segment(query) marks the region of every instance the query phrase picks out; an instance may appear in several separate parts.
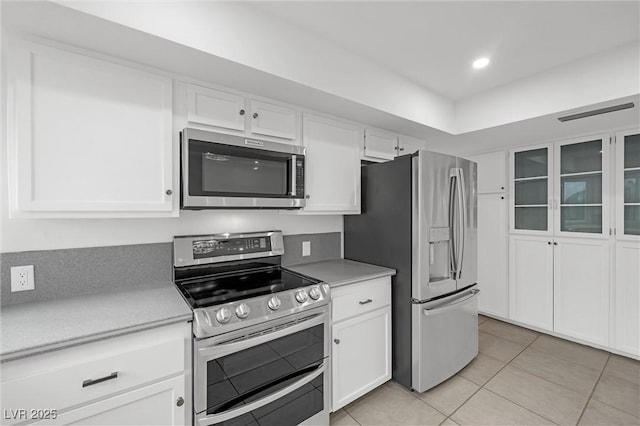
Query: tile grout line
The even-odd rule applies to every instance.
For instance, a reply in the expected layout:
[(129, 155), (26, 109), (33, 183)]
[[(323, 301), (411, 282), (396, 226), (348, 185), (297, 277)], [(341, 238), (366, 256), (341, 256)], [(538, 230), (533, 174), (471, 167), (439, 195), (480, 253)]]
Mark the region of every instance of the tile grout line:
[[(554, 424), (559, 424), (554, 421), (541, 414), (534, 411), (528, 408), (523, 406), (516, 402), (487, 388), (486, 389), (486, 385), (494, 378), (504, 369), (508, 366), (515, 368), (518, 368), (510, 365), (515, 358), (516, 358), (523, 352), (533, 344), (542, 334), (540, 334), (534, 339), (514, 357), (508, 362), (499, 370), (483, 385), (481, 387), (476, 393), (481, 389), (484, 389), (489, 392), (512, 403), (513, 404), (527, 411), (532, 413), (537, 416), (549, 421)], [(460, 406), (456, 411), (460, 408)]]
[[(543, 380), (571, 391), (582, 396), (586, 396), (564, 386), (550, 381), (542, 377), (528, 371), (512, 365), (511, 364), (517, 357), (534, 343), (539, 338), (544, 335), (544, 333), (540, 333), (536, 338), (511, 360), (490, 379), (482, 386), (488, 391), (507, 400), (520, 407), (555, 424), (557, 423), (543, 415), (523, 406), (507, 397), (494, 392), (484, 386), (501, 371), (509, 365), (513, 368), (515, 368), (539, 378)], [(607, 360), (594, 387), (594, 391), (597, 385), (609, 359), (610, 354), (608, 354)], [(578, 423), (591, 398), (588, 395), (587, 401), (581, 415), (578, 419)], [(542, 351), (538, 351), (557, 359), (564, 360), (564, 359)], [(577, 365), (579, 364), (571, 363)]]
[[(531, 345), (539, 336), (538, 336), (530, 342), (529, 345), (525, 346), (521, 351), (503, 366), (494, 374), (482, 385), (480, 385), (478, 389), (474, 392), (448, 416), (445, 420), (450, 418), (475, 395), (482, 389), (485, 389), (485, 385), (488, 383), (507, 366), (519, 355)], [(488, 356), (493, 359), (497, 359), (483, 353), (483, 355)], [(491, 392), (488, 388), (487, 391)], [(453, 418), (452, 421), (456, 421)], [(524, 406), (523, 408), (527, 409)], [(463, 378), (465, 377), (459, 376)], [(479, 353), (480, 355), (480, 350)], [(464, 379), (467, 380), (469, 379)], [(533, 413), (536, 414), (538, 413)]]
[(581, 413), (576, 424), (580, 424), (580, 422), (585, 413), (588, 406), (591, 401), (597, 387), (602, 377), (611, 357), (611, 354), (609, 353), (606, 361), (594, 386), (589, 395)]

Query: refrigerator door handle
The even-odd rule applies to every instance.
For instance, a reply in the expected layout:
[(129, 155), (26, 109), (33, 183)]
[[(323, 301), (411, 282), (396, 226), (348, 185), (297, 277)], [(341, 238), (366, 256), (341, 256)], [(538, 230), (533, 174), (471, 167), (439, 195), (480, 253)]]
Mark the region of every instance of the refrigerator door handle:
[(465, 303), (470, 300), (477, 296), (480, 291), (479, 289), (472, 289), (466, 293), (466, 297), (454, 299), (453, 302), (455, 303), (447, 303), (443, 305), (439, 305), (438, 307), (430, 308), (424, 308), (422, 313), (426, 316), (431, 316), (440, 314), (457, 308), (461, 304)]
[(460, 280), (462, 271), (464, 254), (466, 221), (466, 195), (464, 177), (463, 169), (457, 169), (458, 177), (456, 180), (458, 187), (457, 193), (459, 201), (458, 206), (459, 210), (458, 215), (458, 234), (459, 240), (456, 244), (456, 248), (458, 252), (456, 255), (456, 267), (457, 265), (456, 276)]
[(455, 194), (457, 187), (457, 172), (455, 168), (450, 171), (449, 188), (449, 257), (450, 271), (453, 279), (456, 280), (457, 266), (457, 261), (456, 256), (457, 252), (456, 247), (455, 217)]

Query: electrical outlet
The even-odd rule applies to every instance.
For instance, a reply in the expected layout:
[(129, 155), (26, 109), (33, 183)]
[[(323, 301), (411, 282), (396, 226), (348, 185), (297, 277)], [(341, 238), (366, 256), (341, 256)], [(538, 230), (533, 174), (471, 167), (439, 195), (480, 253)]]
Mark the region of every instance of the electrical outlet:
[(311, 242), (309, 241), (303, 241), (302, 246), (302, 256), (310, 256), (311, 254)]
[(23, 266), (11, 267), (11, 291), (14, 292), (29, 290), (33, 290), (35, 288), (34, 281), (34, 266), (32, 265)]

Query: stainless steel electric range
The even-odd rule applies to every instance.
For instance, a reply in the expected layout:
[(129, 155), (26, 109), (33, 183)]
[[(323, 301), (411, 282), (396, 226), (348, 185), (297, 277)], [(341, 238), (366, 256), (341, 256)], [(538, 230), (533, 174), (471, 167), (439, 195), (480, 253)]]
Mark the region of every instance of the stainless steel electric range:
[(281, 257), (284, 253), (283, 238), (280, 230), (254, 233), (174, 237), (174, 282), (194, 311), (193, 332), (193, 396), (194, 423), (200, 425), (328, 425), (330, 406), (329, 286), (317, 280), (292, 272), (281, 266)]

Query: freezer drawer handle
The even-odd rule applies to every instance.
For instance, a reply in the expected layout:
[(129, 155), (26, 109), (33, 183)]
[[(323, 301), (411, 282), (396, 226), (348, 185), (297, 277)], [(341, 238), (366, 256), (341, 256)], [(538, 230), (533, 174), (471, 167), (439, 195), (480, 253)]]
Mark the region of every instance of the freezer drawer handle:
[(425, 316), (430, 316), (440, 314), (450, 310), (456, 309), (458, 305), (462, 304), (477, 296), (480, 290), (476, 289), (471, 289), (468, 296), (460, 299), (456, 299), (455, 303), (447, 304), (443, 306), (432, 308), (424, 308), (423, 312)]
[(361, 305), (365, 305), (371, 303), (372, 303), (372, 299), (367, 299), (363, 301), (360, 301), (359, 304)]
[(87, 387), (93, 385), (110, 380), (115, 379), (118, 377), (118, 372), (116, 371), (107, 376), (102, 377), (97, 379), (94, 379), (84, 380), (82, 384), (83, 387)]

